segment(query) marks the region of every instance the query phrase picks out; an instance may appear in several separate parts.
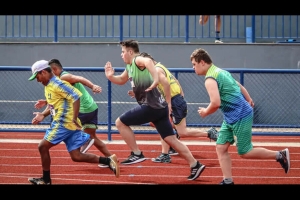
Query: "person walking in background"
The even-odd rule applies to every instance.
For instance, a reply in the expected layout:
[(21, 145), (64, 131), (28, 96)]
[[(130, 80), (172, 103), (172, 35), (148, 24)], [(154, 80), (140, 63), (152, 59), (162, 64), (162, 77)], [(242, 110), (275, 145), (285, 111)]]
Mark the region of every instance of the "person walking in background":
[(82, 94), (78, 89), (72, 86), (69, 82), (61, 80), (53, 74), (51, 68), (47, 60), (39, 60), (32, 65), (32, 76), (27, 80), (31, 81), (35, 79), (39, 82), (44, 85), (44, 92), (47, 103), (47, 108), (42, 112), (34, 112), (35, 117), (32, 120), (32, 124), (38, 124), (51, 114), (53, 118), (50, 128), (47, 129), (44, 137), (39, 143), (38, 148), (41, 158), (43, 174), (42, 178), (29, 178), (28, 181), (35, 185), (51, 185), (52, 183), (50, 173), (51, 158), (50, 157), (50, 149), (64, 141), (71, 158), (74, 162), (96, 163), (108, 165), (110, 169), (114, 172), (115, 176), (119, 178), (120, 171), (117, 156), (114, 154), (108, 157), (103, 157), (88, 153), (82, 153), (80, 150), (81, 147), (90, 141), (90, 135), (82, 131), (81, 123), (78, 117), (80, 102), (80, 98)]
[(110, 62), (107, 62), (105, 66), (105, 76), (113, 83), (119, 85), (123, 85), (129, 81), (130, 81), (132, 89), (135, 95), (135, 98), (138, 104), (137, 106), (124, 113), (116, 119), (115, 124), (120, 134), (132, 152), (127, 159), (121, 162), (121, 164), (128, 165), (141, 162), (146, 159), (142, 152), (137, 145), (134, 133), (130, 126), (135, 125), (139, 125), (151, 122), (154, 124), (162, 139), (177, 151), (181, 157), (185, 159), (189, 165), (190, 169), (190, 175), (186, 178), (189, 180), (196, 180), (204, 170), (205, 166), (195, 159), (187, 146), (177, 139), (172, 127), (172, 125), (169, 119), (169, 113), (168, 104), (157, 88), (159, 82), (159, 78), (153, 62), (150, 58), (140, 56), (138, 42), (134, 40), (128, 40), (120, 42), (121, 49), (122, 51), (121, 56), (126, 65), (125, 70), (119, 75), (114, 75), (114, 70)]
[[(221, 21), (221, 16), (219, 15), (215, 15), (215, 35), (216, 33), (215, 38), (215, 43), (223, 43), (223, 42), (220, 38)], [(199, 24), (201, 25), (205, 25), (209, 19), (210, 15), (200, 15), (199, 20)]]
[[(101, 93), (102, 89), (100, 86), (96, 85), (89, 80), (81, 76), (74, 75), (64, 70), (61, 62), (57, 59), (52, 59), (49, 61), (49, 65), (51, 68), (53, 73), (62, 80), (64, 80), (70, 83), (82, 93), (80, 100), (80, 106), (78, 118), (80, 119), (82, 126), (82, 130), (86, 133), (90, 134), (91, 137), (94, 141), (94, 145), (103, 155), (107, 157), (113, 155), (108, 149), (104, 143), (97, 137), (96, 133), (98, 121), (98, 107), (96, 103), (93, 98), (85, 88), (84, 86), (88, 87), (95, 93)], [(47, 104), (45, 100), (40, 100), (35, 104), (35, 108), (39, 109)], [(86, 145), (81, 148), (81, 152), (85, 153), (88, 149)], [(103, 165), (99, 164), (99, 167), (108, 167), (108, 165)]]
[(208, 52), (200, 48), (193, 51), (190, 57), (191, 62), (196, 74), (201, 76), (205, 76), (205, 85), (210, 99), (210, 103), (206, 108), (200, 107), (198, 111), (199, 115), (204, 118), (220, 109), (223, 114), (224, 118), (216, 144), (216, 150), (223, 175), (222, 185), (234, 184), (232, 173), (232, 163), (230, 155), (228, 151), (229, 147), (236, 142), (237, 151), (241, 158), (248, 159), (270, 159), (275, 160), (280, 163), (285, 172), (288, 173), (290, 169), (290, 156), (288, 148), (280, 151), (275, 151), (260, 147), (253, 147), (252, 140), (252, 128), (254, 115), (253, 111), (254, 103), (245, 87), (243, 86), (232, 77), (231, 73), (214, 65), (212, 60)]
[[(179, 136), (179, 138), (184, 137), (207, 137), (215, 141), (217, 140), (218, 132), (213, 127), (206, 132), (203, 132), (195, 128), (187, 128), (186, 125), (187, 107), (187, 103), (184, 98), (184, 93), (181, 86), (179, 82), (173, 75), (162, 63), (155, 61), (153, 57), (149, 54), (145, 52), (141, 52), (139, 56), (150, 58), (153, 62), (158, 72), (159, 79), (159, 83), (157, 87), (163, 96), (166, 100), (168, 104), (169, 111), (170, 121), (174, 127), (173, 127), (176, 131)], [(177, 155), (178, 153), (172, 148), (161, 138), (162, 148), (162, 153), (157, 157), (152, 159), (153, 162), (171, 163), (171, 159), (170, 154)], [(128, 93), (131, 97), (134, 97), (134, 93), (131, 89)]]

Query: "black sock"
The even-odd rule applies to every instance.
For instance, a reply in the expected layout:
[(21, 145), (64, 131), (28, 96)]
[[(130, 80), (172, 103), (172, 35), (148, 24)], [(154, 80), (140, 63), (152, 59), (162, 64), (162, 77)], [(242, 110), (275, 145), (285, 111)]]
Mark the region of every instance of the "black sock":
[(50, 183), (50, 170), (48, 171), (44, 171), (43, 169), (43, 177), (44, 181), (48, 183), (49, 181)]
[(217, 31), (216, 32), (216, 40), (220, 40), (219, 33), (221, 32)]
[(101, 157), (100, 155), (99, 159), (99, 163), (102, 164), (109, 165), (110, 161), (110, 159), (106, 157)]

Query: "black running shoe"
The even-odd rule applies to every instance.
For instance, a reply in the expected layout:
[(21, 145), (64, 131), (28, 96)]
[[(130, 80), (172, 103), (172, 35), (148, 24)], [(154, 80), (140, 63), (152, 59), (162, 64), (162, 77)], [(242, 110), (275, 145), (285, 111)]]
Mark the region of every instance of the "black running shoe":
[(279, 162), (284, 170), (285, 170), (285, 173), (288, 173), (290, 168), (290, 157), (288, 148), (285, 149), (278, 152), (281, 154), (281, 158), (280, 158), (276, 161)]
[(128, 165), (138, 163), (143, 161), (146, 160), (146, 159), (143, 154), (142, 151), (140, 155), (136, 155), (132, 152), (131, 151), (131, 155), (125, 160), (121, 162), (121, 164), (125, 164)]
[(189, 177), (188, 176), (188, 180), (194, 180), (198, 178), (204, 170), (206, 166), (202, 164), (198, 163), (200, 162), (198, 160), (197, 163), (195, 167), (191, 168), (191, 173)]
[(42, 177), (40, 178), (29, 178), (28, 181), (34, 185), (51, 185), (51, 178), (49, 182), (45, 182), (43, 178)]
[(208, 138), (211, 140), (209, 141), (213, 140), (216, 141), (218, 137), (218, 131), (213, 127), (212, 127), (207, 131), (208, 133)]

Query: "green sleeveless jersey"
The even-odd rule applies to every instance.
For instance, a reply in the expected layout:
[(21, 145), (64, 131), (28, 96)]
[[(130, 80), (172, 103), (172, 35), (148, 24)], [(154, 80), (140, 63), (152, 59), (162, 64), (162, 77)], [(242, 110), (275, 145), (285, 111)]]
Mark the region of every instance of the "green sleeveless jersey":
[[(83, 84), (79, 83), (74, 83), (76, 84), (71, 84), (76, 88), (82, 93), (82, 95), (80, 99), (80, 107), (79, 112), (82, 113), (89, 113), (95, 111), (98, 107), (96, 103), (92, 97), (86, 89)], [(62, 71), (60, 75), (61, 77), (64, 73), (65, 74), (69, 73), (65, 71)]]
[(205, 79), (210, 78), (212, 78), (216, 80), (218, 84), (218, 87), (221, 100), (220, 110), (221, 110), (224, 116), (225, 121), (229, 124), (233, 124), (242, 118), (247, 116), (253, 112), (253, 109), (244, 97), (239, 86), (236, 82), (236, 80), (232, 77), (231, 73), (225, 70), (221, 69), (214, 65), (212, 65), (209, 69), (206, 74)]
[(153, 82), (153, 79), (151, 73), (146, 69), (148, 68), (142, 69), (141, 69), (137, 66), (135, 62), (135, 58), (134, 58), (131, 65), (127, 63), (126, 70), (128, 73), (129, 79), (131, 83), (131, 86), (135, 95), (135, 98), (140, 105), (147, 105), (155, 109), (161, 109), (166, 107), (167, 103), (162, 95), (157, 88), (153, 88), (153, 89), (147, 92), (145, 92), (146, 89), (150, 87)]

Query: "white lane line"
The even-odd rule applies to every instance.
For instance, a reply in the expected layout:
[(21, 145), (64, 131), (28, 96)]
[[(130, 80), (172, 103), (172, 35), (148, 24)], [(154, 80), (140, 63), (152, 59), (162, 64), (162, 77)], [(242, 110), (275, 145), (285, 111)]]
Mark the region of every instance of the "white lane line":
[[(282, 178), (287, 179), (300, 179), (300, 177), (296, 176), (289, 176), (291, 177), (286, 176), (282, 177), (284, 176), (233, 176), (236, 178), (247, 178), (252, 179), (257, 178), (261, 179), (263, 178), (282, 179)], [(127, 175), (121, 175), (120, 178), (121, 176), (128, 177), (154, 177), (154, 176), (170, 178), (184, 178), (187, 176), (183, 175), (155, 175), (149, 174), (145, 175), (137, 174), (131, 175), (133, 174), (129, 174)], [(4, 174), (0, 173), (0, 177), (8, 177), (25, 178), (39, 176), (41, 175), (39, 174), (34, 175), (30, 174), (22, 174), (16, 173)], [(114, 177), (114, 175), (108, 175), (102, 174), (104, 175), (94, 174), (51, 174), (52, 177), (57, 176), (110, 176)], [(201, 178), (218, 178), (223, 176), (219, 175), (221, 176), (209, 176), (201, 175)], [(52, 179), (71, 180), (81, 180), (79, 179), (68, 179), (56, 178), (52, 178)], [(99, 180), (87, 180), (90, 181), (97, 181)], [(101, 182), (110, 182), (108, 181), (99, 181)], [(111, 181), (114, 183), (117, 181)], [(128, 182), (126, 183), (130, 183), (132, 182)]]
[[(292, 142), (253, 142), (253, 145), (256, 146), (272, 146), (291, 147), (300, 147), (300, 143)], [(42, 140), (38, 139), (0, 139), (0, 143), (37, 143), (37, 144)], [(215, 142), (194, 141), (192, 140), (190, 141), (182, 141), (184, 144), (189, 145), (212, 146), (215, 146)], [(150, 145), (161, 145), (161, 143), (158, 139), (158, 141), (137, 140), (137, 144)], [(110, 141), (106, 140), (102, 140), (104, 143), (109, 144), (127, 144), (122, 140), (116, 140)]]
[[(112, 180), (114, 181), (108, 181), (94, 180), (78, 179), (60, 178), (54, 178), (52, 177), (56, 175), (55, 174), (51, 174), (52, 178), (51, 178), (53, 183), (53, 180), (73, 181), (75, 181), (77, 182), (73, 184), (81, 184), (78, 182), (85, 182), (86, 185), (86, 182), (90, 182), (94, 184), (94, 183), (111, 184), (130, 184), (141, 185), (139, 184), (146, 185), (156, 185), (159, 183), (154, 183), (148, 182), (150, 183), (142, 182), (132, 182), (118, 181)], [(4, 175), (0, 174), (0, 177), (13, 178), (23, 178), (28, 179), (28, 176), (24, 176), (8, 175)], [(74, 176), (79, 175), (77, 176), (82, 176), (79, 174), (73, 174)], [(23, 183), (14, 183), (17, 184), (25, 184)], [(66, 174), (62, 175), (63, 176), (67, 176)], [(7, 184), (5, 183), (0, 183), (1, 184)], [(71, 176), (73, 175), (71, 174), (70, 174)], [(30, 184), (29, 181), (28, 184)], [(36, 175), (39, 176), (41, 175)], [(92, 175), (87, 175), (90, 176)]]

